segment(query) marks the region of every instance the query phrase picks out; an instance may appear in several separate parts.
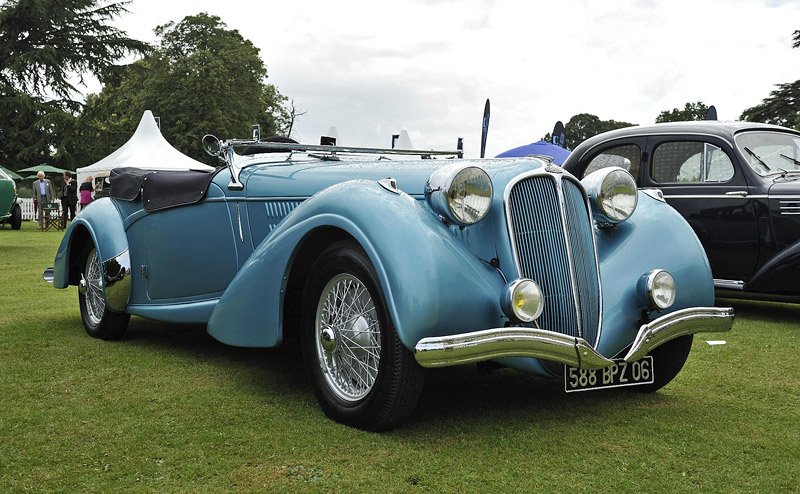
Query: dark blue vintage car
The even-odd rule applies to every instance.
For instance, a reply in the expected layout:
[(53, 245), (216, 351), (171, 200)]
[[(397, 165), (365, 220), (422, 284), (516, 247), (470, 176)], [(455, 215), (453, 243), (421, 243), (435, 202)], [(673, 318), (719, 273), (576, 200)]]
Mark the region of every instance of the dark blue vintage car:
[[(656, 194), (638, 192), (631, 174), (620, 168), (606, 168), (580, 181), (561, 168), (536, 158), (482, 160), (444, 159), (435, 151), (395, 151), (254, 141), (219, 141), (207, 135), (206, 150), (225, 158), (227, 165), (214, 172), (150, 172), (130, 168), (114, 172), (111, 197), (97, 200), (69, 226), (56, 255), (53, 282), (58, 289), (76, 285), (83, 324), (91, 337), (121, 339), (132, 315), (164, 321), (206, 323), (210, 334), (225, 344), (246, 347), (275, 347), (292, 338), (300, 340), (309, 376), (323, 411), (334, 420), (368, 430), (388, 430), (408, 417), (418, 400), (426, 368), (490, 361), (525, 372), (562, 378), (567, 392), (626, 385), (652, 392), (672, 381), (688, 357), (694, 332), (730, 330), (733, 319), (732, 309), (715, 307), (711, 272), (699, 241), (685, 221)], [(397, 154), (424, 155), (427, 159), (411, 159)]]
[(640, 187), (661, 189), (666, 201), (683, 215), (698, 236), (708, 256), (718, 294), (727, 297), (800, 302), (800, 289), (796, 274), (800, 266), (800, 132), (788, 128), (749, 122), (681, 122), (632, 127), (608, 132), (589, 139), (577, 147), (563, 164), (566, 169), (580, 178), (606, 166), (622, 166), (632, 172)]

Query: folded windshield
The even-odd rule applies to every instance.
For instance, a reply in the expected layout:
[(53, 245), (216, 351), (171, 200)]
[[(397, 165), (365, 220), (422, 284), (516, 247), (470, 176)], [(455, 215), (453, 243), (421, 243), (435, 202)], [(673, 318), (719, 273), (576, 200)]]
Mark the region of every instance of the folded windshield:
[(735, 138), (736, 144), (750, 166), (757, 173), (763, 176), (776, 174), (795, 173), (800, 173), (800, 136), (787, 133), (772, 131), (755, 131), (738, 134)]

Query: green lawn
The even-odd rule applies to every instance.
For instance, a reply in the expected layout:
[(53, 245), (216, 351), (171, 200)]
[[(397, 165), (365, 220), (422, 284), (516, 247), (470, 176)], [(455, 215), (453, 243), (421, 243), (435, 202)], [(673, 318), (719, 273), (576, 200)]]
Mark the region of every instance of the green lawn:
[(42, 270), (51, 264), (61, 233), (36, 231), (33, 223), (25, 222), (21, 231), (0, 228), (0, 492), (234, 491), (569, 492), (800, 492), (800, 328), (800, 306), (735, 302), (737, 318), (733, 332), (708, 338), (728, 340), (725, 346), (710, 346), (697, 336), (687, 365), (674, 382), (653, 396), (622, 391), (563, 394), (563, 383), (504, 370), (481, 376), (470, 367), (431, 372), (416, 413), (404, 428), (385, 434), (366, 433), (331, 422), (318, 409), (296, 349), (247, 350), (223, 346), (208, 336), (203, 327), (171, 325), (133, 318), (127, 339), (117, 343), (88, 338), (81, 326), (75, 287), (57, 291), (40, 279)]

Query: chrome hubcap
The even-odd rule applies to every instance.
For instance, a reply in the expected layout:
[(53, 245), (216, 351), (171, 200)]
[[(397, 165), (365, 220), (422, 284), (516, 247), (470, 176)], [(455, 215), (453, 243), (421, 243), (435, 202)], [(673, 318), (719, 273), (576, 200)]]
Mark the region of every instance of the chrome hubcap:
[(88, 258), (85, 275), (81, 283), (85, 296), (85, 302), (88, 319), (92, 325), (98, 325), (102, 319), (105, 309), (105, 302), (103, 290), (103, 283), (99, 260), (97, 256), (96, 250), (92, 250)]
[(378, 372), (381, 346), (380, 325), (374, 304), (367, 288), (357, 277), (349, 274), (341, 274), (332, 278), (322, 291), (316, 313), (316, 331), (317, 353), (321, 369), (329, 388), (339, 397), (348, 401), (356, 401), (367, 395), (375, 384)]

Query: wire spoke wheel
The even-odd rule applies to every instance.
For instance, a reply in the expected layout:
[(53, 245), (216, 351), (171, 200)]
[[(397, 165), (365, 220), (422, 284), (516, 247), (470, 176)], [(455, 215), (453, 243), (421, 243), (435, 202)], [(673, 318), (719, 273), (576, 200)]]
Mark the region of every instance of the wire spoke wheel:
[(79, 306), (84, 327), (87, 333), (93, 337), (108, 340), (117, 340), (123, 337), (129, 322), (130, 314), (123, 312), (115, 312), (109, 309), (106, 304), (106, 287), (101, 260), (96, 249), (92, 244), (84, 247), (82, 258), (80, 288), (78, 292)]
[(105, 312), (105, 307), (104, 290), (100, 262), (96, 250), (92, 249), (87, 260), (84, 278), (86, 293), (86, 315), (92, 325), (99, 325)]
[(361, 399), (371, 391), (377, 379), (380, 362), (381, 340), (380, 322), (372, 299), (366, 286), (356, 277), (350, 274), (339, 274), (331, 279), (323, 289), (318, 303), (315, 320), (316, 347), (320, 365), (326, 381), (335, 394), (345, 401), (356, 401)]
[(388, 430), (403, 422), (411, 413), (419, 397), (424, 379), (423, 369), (414, 360), (413, 355), (401, 342), (386, 306), (383, 292), (372, 262), (357, 242), (348, 239), (335, 242), (322, 250), (310, 268), (303, 292), (301, 311), (301, 344), (306, 368), (321, 408), (330, 418), (347, 425), (373, 431)]

